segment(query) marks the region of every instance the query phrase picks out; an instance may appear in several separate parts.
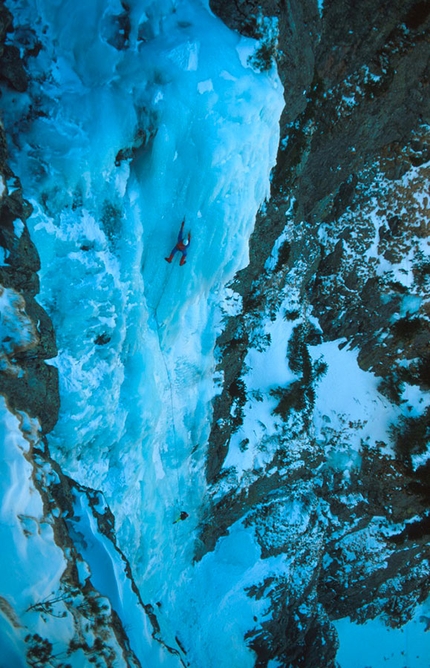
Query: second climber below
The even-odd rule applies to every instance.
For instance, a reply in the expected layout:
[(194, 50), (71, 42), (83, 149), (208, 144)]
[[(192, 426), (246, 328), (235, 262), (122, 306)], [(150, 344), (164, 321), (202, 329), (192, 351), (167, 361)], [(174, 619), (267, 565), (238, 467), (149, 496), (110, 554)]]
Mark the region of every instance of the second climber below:
[(178, 236), (178, 242), (172, 250), (170, 256), (165, 258), (167, 262), (171, 263), (174, 256), (177, 251), (181, 252), (182, 256), (180, 260), (180, 267), (186, 263), (186, 259), (188, 247), (191, 241), (191, 232), (188, 233), (187, 237), (184, 237), (184, 228), (185, 218), (182, 222)]

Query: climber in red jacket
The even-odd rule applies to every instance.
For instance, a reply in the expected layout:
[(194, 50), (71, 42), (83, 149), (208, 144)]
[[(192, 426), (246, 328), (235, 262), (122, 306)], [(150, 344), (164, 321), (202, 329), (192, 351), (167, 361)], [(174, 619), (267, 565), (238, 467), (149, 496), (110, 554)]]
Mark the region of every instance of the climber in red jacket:
[(191, 234), (189, 231), (187, 238), (184, 238), (184, 228), (185, 218), (182, 222), (178, 237), (178, 242), (172, 250), (170, 256), (165, 258), (167, 262), (171, 263), (174, 255), (177, 251), (181, 251), (182, 255), (180, 262), (180, 266), (185, 265), (186, 261), (187, 250), (191, 240)]

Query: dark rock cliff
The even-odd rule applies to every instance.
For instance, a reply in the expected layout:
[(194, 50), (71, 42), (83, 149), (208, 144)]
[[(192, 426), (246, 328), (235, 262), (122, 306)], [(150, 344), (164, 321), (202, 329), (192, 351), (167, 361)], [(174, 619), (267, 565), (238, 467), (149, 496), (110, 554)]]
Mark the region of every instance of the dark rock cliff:
[[(273, 618), (253, 634), (250, 643), (257, 653), (257, 666), (264, 666), (275, 656), (288, 666), (333, 666), (336, 643), (329, 620), (348, 615), (360, 621), (382, 613), (392, 625), (404, 623), (410, 613), (412, 601), (421, 600), (429, 584), (428, 573), (418, 574), (418, 564), (429, 557), (427, 464), (413, 471), (411, 455), (422, 451), (428, 438), (428, 414), (393, 426), (394, 458), (364, 449), (360, 469), (349, 482), (347, 493), (362, 500), (358, 503), (342, 500), (346, 485), (326, 470), (321, 479), (321, 453), (311, 449), (304, 458), (304, 466), (282, 476), (263, 474), (246, 490), (233, 488), (220, 500), (218, 491), (227, 472), (222, 468), (230, 440), (239, 423), (237, 406), (246, 403), (240, 392), (245, 356), (255, 340), (261, 319), (278, 312), (280, 290), (288, 286), (296, 296), (296, 312), (290, 315), (304, 322), (303, 346), (336, 339), (357, 351), (361, 369), (373, 371), (381, 380), (379, 391), (399, 406), (405, 383), (428, 391), (430, 351), (428, 264), (422, 243), (429, 235), (429, 200), (419, 201), (418, 191), (429, 175), (430, 141), (429, 124), (430, 2), (412, 0), (361, 2), (325, 0), (321, 14), (315, 1), (278, 0), (233, 2), (211, 0), (211, 8), (228, 26), (267, 45), (261, 16), (278, 18), (278, 42), (270, 44), (269, 55), (275, 59), (285, 90), (285, 107), (281, 122), (281, 139), (276, 166), (273, 171), (271, 199), (258, 216), (250, 244), (250, 265), (236, 276), (231, 287), (243, 297), (243, 312), (229, 319), (218, 341), (219, 367), (224, 374), (224, 390), (214, 401), (214, 415), (207, 466), (207, 479), (217, 499), (208, 510), (201, 536), (204, 546), (198, 555), (211, 548), (232, 523), (269, 499), (280, 488), (292, 495), (298, 484), (318, 479), (314, 492), (330, 511), (356, 537), (379, 516), (389, 523), (412, 522), (407, 529), (387, 540), (389, 559), (366, 575), (366, 556), (348, 577), (340, 540), (327, 533), (320, 546), (326, 556), (301, 595), (296, 597), (286, 583), (264, 583), (252, 595), (269, 595), (273, 603)], [(264, 269), (276, 240), (286, 227), (288, 232), (273, 270)], [(306, 324), (309, 311), (318, 318), (321, 334)], [(308, 603), (307, 622), (297, 618), (297, 612), (305, 599)], [(396, 279), (396, 270), (410, 277), (407, 285)], [(304, 427), (302, 437), (312, 443), (312, 430)], [(420, 305), (408, 310), (411, 297)], [(384, 590), (384, 605), (377, 601)]]
[[(7, 331), (0, 344), (3, 361), (0, 371), (0, 392), (6, 396), (11, 410), (24, 410), (32, 417), (38, 417), (45, 434), (49, 432), (56, 423), (59, 407), (58, 376), (57, 369), (45, 361), (57, 355), (54, 331), (49, 317), (36, 299), (39, 288), (38, 272), (40, 265), (38, 253), (29, 236), (26, 220), (31, 213), (31, 205), (24, 200), (20, 180), (8, 167), (6, 141), (3, 128), (0, 123), (0, 176), (2, 187), (0, 203), (0, 244), (3, 260), (0, 266), (0, 289), (8, 288), (20, 303), (19, 312), (32, 323), (34, 337), (24, 345), (13, 341)], [(17, 91), (25, 91), (27, 79), (18, 49), (4, 45), (6, 35), (12, 24), (10, 12), (0, 3), (0, 78)]]

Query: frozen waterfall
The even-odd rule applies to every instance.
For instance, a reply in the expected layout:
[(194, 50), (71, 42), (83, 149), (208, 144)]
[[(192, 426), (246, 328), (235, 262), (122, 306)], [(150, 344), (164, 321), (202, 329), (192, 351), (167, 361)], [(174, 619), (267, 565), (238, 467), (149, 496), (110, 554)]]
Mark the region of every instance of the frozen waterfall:
[[(43, 46), (29, 62), (30, 85), (27, 93), (4, 92), (5, 125), (11, 138), (11, 163), (34, 210), (28, 224), (42, 261), (40, 301), (53, 320), (60, 352), (54, 363), (60, 371), (61, 416), (49, 439), (50, 451), (68, 475), (81, 484), (102, 491), (115, 516), (118, 542), (130, 563), (143, 600), (156, 605), (163, 638), (173, 643), (176, 634), (185, 639), (194, 666), (231, 666), (231, 651), (241, 668), (253, 665), (253, 654), (242, 641), (259, 604), (237, 589), (235, 601), (229, 601), (230, 573), (236, 571), (235, 559), (251, 569), (259, 558), (240, 526), (200, 563), (194, 566), (195, 532), (205, 501), (204, 459), (211, 418), (211, 401), (217, 389), (213, 376), (215, 338), (220, 325), (226, 284), (248, 261), (248, 243), (258, 208), (269, 195), (269, 177), (276, 158), (284, 93), (275, 69), (261, 73), (249, 63), (257, 42), (232, 33), (200, 0), (131, 0), (127, 13), (119, 0), (78, 2), (71, 0), (30, 0), (24, 4), (10, 0), (17, 35), (30, 35)], [(165, 263), (183, 218), (192, 238), (186, 266)], [(104, 568), (96, 549), (86, 555), (92, 569)], [(186, 523), (172, 524), (182, 508), (191, 515)], [(209, 607), (205, 602), (205, 589), (213, 599)], [(216, 575), (211, 564), (218, 558)]]

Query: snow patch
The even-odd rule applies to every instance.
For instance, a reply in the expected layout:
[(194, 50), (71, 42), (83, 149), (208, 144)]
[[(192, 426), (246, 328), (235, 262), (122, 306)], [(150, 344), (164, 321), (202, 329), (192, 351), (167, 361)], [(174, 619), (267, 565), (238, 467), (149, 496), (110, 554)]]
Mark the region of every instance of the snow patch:
[[(350, 447), (359, 452), (362, 441), (373, 445), (377, 442), (388, 442), (389, 428), (397, 415), (396, 409), (376, 390), (380, 380), (372, 373), (361, 370), (357, 362), (357, 351), (339, 347), (339, 340), (310, 347), (311, 356), (315, 360), (322, 356), (328, 367), (327, 372), (320, 381), (314, 411), (314, 421), (316, 438), (327, 443), (336, 434), (341, 437), (342, 433), (346, 436)], [(344, 457), (335, 452), (332, 459), (333, 464), (342, 469), (346, 463)], [(350, 453), (354, 460), (355, 455)]]
[[(389, 668), (428, 668), (428, 658), (430, 654), (430, 633), (423, 632), (429, 629), (430, 611), (429, 599), (423, 604), (419, 606), (413, 619), (400, 629), (392, 629), (388, 627), (378, 618), (369, 621), (361, 625), (351, 622), (348, 617), (334, 622), (339, 637), (340, 645), (336, 658), (341, 668), (363, 668), (363, 666), (385, 666)], [(356, 648), (353, 652), (351, 648)]]

